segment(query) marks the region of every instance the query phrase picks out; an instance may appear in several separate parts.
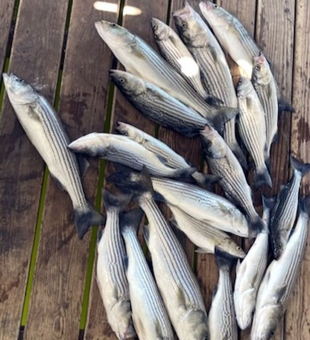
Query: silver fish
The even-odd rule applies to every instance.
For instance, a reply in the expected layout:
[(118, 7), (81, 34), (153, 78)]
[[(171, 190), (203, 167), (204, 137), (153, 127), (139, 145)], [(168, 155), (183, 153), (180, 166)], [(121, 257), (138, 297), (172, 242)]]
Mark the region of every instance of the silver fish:
[[(200, 114), (210, 120), (214, 119), (219, 115), (225, 119), (225, 116), (235, 115), (239, 112), (234, 108), (219, 108), (210, 106), (187, 82), (184, 78), (180, 75), (144, 41), (131, 33), (126, 29), (116, 24), (104, 21), (94, 23), (99, 34), (112, 51), (115, 56), (121, 63), (127, 71), (148, 81), (161, 88), (169, 94), (195, 110)], [(209, 96), (208, 100), (210, 104), (216, 104), (213, 97)]]
[[(117, 131), (143, 146), (143, 147), (152, 152), (158, 157), (168, 166), (174, 169), (181, 169), (190, 168), (190, 166), (183, 157), (178, 154), (169, 147), (166, 144), (131, 125), (122, 122), (118, 122), (116, 129)], [(193, 179), (199, 184), (203, 186), (219, 180), (218, 176), (206, 175), (196, 170), (192, 175)]]
[(146, 215), (149, 225), (143, 229), (145, 238), (152, 257), (152, 261), (156, 282), (169, 315), (172, 324), (180, 340), (208, 340), (207, 317), (201, 293), (196, 279), (191, 269), (186, 256), (179, 242), (161, 213), (152, 196), (153, 191), (151, 181), (144, 169), (141, 173), (127, 172), (113, 174), (109, 180), (121, 187), (134, 191), (135, 199), (144, 211)]
[(226, 253), (238, 258), (244, 258), (245, 254), (241, 247), (236, 244), (234, 240), (230, 238), (227, 234), (205, 223), (194, 218), (183, 212), (183, 211), (172, 205), (168, 205), (175, 218), (170, 221), (174, 225), (184, 233), (195, 245), (199, 247), (195, 252), (204, 253), (214, 253), (216, 247)]
[(98, 225), (104, 223), (104, 218), (90, 206), (85, 197), (82, 186), (81, 179), (82, 171), (79, 170), (77, 158), (67, 147), (70, 141), (57, 114), (54, 109), (43, 96), (36, 92), (34, 88), (24, 80), (11, 73), (10, 75), (3, 73), (3, 78), (8, 97), (25, 132), (31, 142), (37, 150), (47, 165), (52, 176), (55, 180), (59, 187), (67, 191), (72, 201), (76, 226), (79, 237), (82, 238), (91, 225)]
[(106, 191), (104, 193), (104, 202), (106, 210), (106, 224), (98, 243), (97, 248), (98, 254), (96, 270), (97, 276), (96, 275), (97, 282), (103, 303), (106, 311), (109, 324), (119, 340), (131, 338), (135, 336), (135, 332), (133, 328), (129, 292), (129, 288), (125, 270), (124, 261), (126, 254), (125, 249), (120, 230), (119, 219), (119, 215), (129, 202), (132, 197), (123, 195), (117, 197)]
[(251, 340), (269, 340), (273, 335), (284, 314), (297, 279), (300, 267), (306, 247), (308, 231), (309, 211), (309, 196), (302, 199), (299, 206), (299, 214), (295, 228), (290, 238), (284, 251), (278, 260), (273, 260), (269, 266), (261, 284), (258, 293), (251, 335)]
[(266, 134), (265, 114), (256, 92), (250, 80), (244, 77), (241, 77), (237, 87), (237, 94), (240, 111), (239, 122), (238, 126), (241, 138), (253, 160), (255, 174), (254, 185), (256, 189), (263, 185), (270, 187), (272, 187), (272, 183), (270, 175), (265, 162), (268, 157), (267, 153)]
[[(225, 55), (216, 39), (208, 27), (196, 11), (186, 2), (183, 8), (173, 13), (173, 17), (180, 36), (196, 61), (201, 71), (206, 88), (208, 92), (222, 101), (224, 105), (237, 108), (237, 99), (235, 89), (229, 67)], [(246, 160), (243, 153), (240, 148), (236, 139), (235, 128), (235, 118), (226, 123), (224, 137), (229, 146), (233, 151), (243, 167), (246, 167)]]
[(251, 189), (247, 183), (245, 176), (240, 164), (222, 137), (212, 127), (206, 126), (205, 129), (201, 131), (207, 163), (212, 174), (218, 176), (220, 179), (219, 183), (224, 190), (226, 196), (238, 206), (245, 214), (249, 223), (252, 236), (256, 236), (257, 232), (264, 229), (264, 224), (254, 208)]
[(303, 177), (306, 174), (310, 171), (310, 164), (301, 162), (292, 156), (290, 159), (293, 170), (293, 174), (290, 180), (286, 185), (282, 186), (277, 198), (276, 204), (273, 210), (272, 210), (270, 227), (271, 235), (271, 248), (275, 259), (278, 259), (284, 250), (295, 221), (298, 207), (298, 198), (300, 185)]
[(253, 57), (258, 56), (260, 51), (253, 39), (238, 19), (219, 6), (209, 1), (206, 1), (199, 4), (201, 12), (208, 23), (211, 27), (215, 35), (219, 41), (222, 47), (230, 56), (245, 72), (244, 76), (251, 78), (253, 66)]
[(274, 197), (268, 198), (263, 197), (264, 211), (263, 219), (265, 223), (265, 229), (260, 232), (245, 258), (242, 262), (238, 261), (236, 269), (236, 278), (234, 290), (234, 302), (236, 317), (239, 327), (243, 330), (251, 325), (253, 315), (255, 307), (257, 293), (267, 265), (269, 239), (268, 228), (271, 210), (274, 204)]
[(167, 62), (188, 81), (188, 82), (202, 97), (207, 99), (209, 95), (205, 91), (201, 81), (200, 69), (196, 62), (180, 38), (173, 29), (161, 21), (155, 18), (152, 18), (151, 24), (156, 43), (162, 55)]
[(121, 230), (125, 243), (127, 257), (126, 266), (126, 274), (128, 279), (133, 322), (139, 339), (152, 340), (164, 339), (169, 340), (174, 340), (174, 336), (166, 309), (165, 308), (157, 287), (149, 268), (137, 237), (137, 233), (143, 213), (140, 209), (136, 209), (124, 214), (121, 218)]
[(210, 225), (218, 229), (243, 237), (249, 237), (249, 228), (248, 223), (245, 217), (238, 208), (226, 199), (218, 195), (193, 185), (176, 181), (152, 177), (152, 182), (154, 190), (157, 194), (156, 199), (177, 207), (189, 215)]
[(230, 277), (230, 270), (233, 263), (233, 258), (226, 254), (216, 248), (215, 252), (216, 260), (219, 270), (219, 280), (217, 285), (215, 294), (214, 294), (209, 315), (209, 326), (210, 340), (238, 340), (238, 332), (234, 308), (232, 285)]
[(94, 157), (98, 157), (130, 167), (133, 169), (141, 170), (144, 164), (154, 176), (176, 177), (189, 176), (196, 170), (187, 166), (185, 169), (173, 169), (167, 166), (155, 155), (146, 149), (141, 145), (124, 136), (112, 134), (100, 133), (91, 133), (76, 140), (69, 145), (70, 150), (75, 152), (89, 155)]
[(260, 100), (265, 113), (266, 129), (266, 137), (267, 151), (268, 159), (270, 156), (270, 150), (272, 142), (275, 140), (278, 128), (278, 106), (277, 89), (277, 85), (272, 73), (268, 62), (262, 53), (260, 53), (259, 56), (253, 58), (253, 63), (254, 65), (252, 77), (252, 82)]

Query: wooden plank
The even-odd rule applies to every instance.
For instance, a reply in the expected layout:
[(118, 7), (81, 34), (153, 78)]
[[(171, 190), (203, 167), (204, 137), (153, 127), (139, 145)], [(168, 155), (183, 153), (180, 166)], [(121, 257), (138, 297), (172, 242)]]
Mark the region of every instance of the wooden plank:
[[(68, 195), (58, 189), (54, 181), (50, 180), (48, 184), (38, 259), (29, 311), (29, 317), (25, 330), (24, 339), (39, 339), (48, 334), (50, 339), (62, 338), (67, 339), (78, 339), (82, 304), (88, 260), (90, 231), (81, 242), (77, 236), (73, 220), (72, 204)], [(97, 11), (88, 2), (77, 0), (73, 3), (65, 57), (59, 109), (61, 118), (72, 140), (94, 131), (103, 131), (104, 119), (104, 108), (106, 104), (108, 84), (108, 70), (112, 62), (112, 55), (107, 46), (103, 44), (94, 27), (94, 22), (102, 19), (109, 20), (115, 20), (116, 14)], [(86, 196), (92, 204), (97, 190), (98, 161), (94, 161), (89, 169), (83, 182)]]
[[(6, 56), (7, 48), (8, 41), (11, 28), (12, 19), (14, 8), (14, 1), (10, 0), (0, 0), (0, 33), (1, 31), (0, 38), (0, 70), (2, 70), (4, 66)], [(1, 82), (3, 80), (0, 80), (0, 84)]]
[[(1, 145), (0, 154), (1, 163), (0, 172), (0, 210), (1, 222), (0, 237), (2, 245), (0, 251), (0, 291), (1, 302), (0, 307), (1, 322), (0, 333), (0, 339), (17, 339), (26, 285), (29, 264), (40, 197), (44, 166), (42, 159), (31, 144), (20, 125), (7, 98), (5, 98), (0, 125), (0, 141)], [(40, 83), (44, 87), (40, 90), (49, 100), (53, 100), (55, 92), (61, 52), (67, 5), (67, 0), (63, 0), (55, 2), (44, 2), (33, 0), (28, 0), (21, 3), (11, 56), (10, 69), (30, 82), (35, 84), (40, 78)]]
[[(310, 92), (309, 88), (310, 70), (310, 46), (309, 39), (310, 19), (307, 14), (310, 10), (310, 5), (308, 1), (302, 0), (297, 0), (296, 5), (296, 9), (295, 22), (296, 22), (294, 63), (293, 92), (293, 104), (297, 113), (293, 115), (292, 126), (291, 150), (293, 154), (305, 162), (310, 162), (309, 148), (310, 138), (310, 119), (309, 114)], [(298, 280), (289, 304), (285, 320), (285, 340), (304, 340), (309, 338), (310, 326), (308, 307), (310, 302), (309, 282), (310, 270), (310, 251), (309, 247), (310, 241), (310, 234), (308, 238), (306, 253), (302, 265)], [(309, 174), (303, 181), (301, 193), (304, 195), (309, 194), (310, 182)]]

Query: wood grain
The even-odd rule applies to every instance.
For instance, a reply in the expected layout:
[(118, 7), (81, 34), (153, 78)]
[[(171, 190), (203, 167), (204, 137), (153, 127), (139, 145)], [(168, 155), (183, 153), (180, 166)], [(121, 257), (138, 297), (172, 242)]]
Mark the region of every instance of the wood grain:
[[(308, 33), (310, 29), (310, 19), (308, 14), (310, 10), (310, 5), (308, 1), (298, 0), (296, 6), (295, 22), (296, 22), (294, 61), (293, 94), (293, 104), (297, 112), (293, 116), (292, 124), (291, 151), (295, 156), (305, 162), (310, 162), (309, 148), (310, 144), (310, 119), (309, 115), (310, 103), (310, 89), (309, 85), (310, 73), (310, 44), (307, 31)], [(309, 286), (310, 264), (310, 251), (309, 247), (310, 241), (310, 235), (308, 234), (307, 248), (297, 283), (290, 301), (286, 315), (285, 324), (285, 340), (307, 340), (310, 336), (310, 318), (309, 309), (310, 297)], [(301, 191), (303, 195), (309, 194), (310, 182), (310, 177), (308, 175), (304, 178)]]
[[(0, 249), (0, 312), (1, 318), (0, 339), (17, 339), (27, 279), (28, 270), (40, 197), (44, 166), (42, 159), (31, 144), (20, 125), (10, 104), (7, 97), (5, 97), (0, 125), (0, 157), (1, 161), (0, 170), (0, 210), (1, 222), (0, 237), (2, 245)], [(54, 97), (60, 60), (67, 5), (67, 0), (62, 0), (55, 2), (29, 0), (21, 2), (17, 25), (11, 55), (10, 70), (33, 84), (38, 83), (42, 85), (41, 92), (52, 102)]]

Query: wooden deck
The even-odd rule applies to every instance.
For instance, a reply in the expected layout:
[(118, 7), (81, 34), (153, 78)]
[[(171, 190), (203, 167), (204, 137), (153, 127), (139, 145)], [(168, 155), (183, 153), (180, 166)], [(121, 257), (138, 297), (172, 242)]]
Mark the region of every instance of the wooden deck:
[[(71, 203), (67, 194), (59, 190), (50, 178), (42, 160), (24, 133), (5, 94), (1, 79), (0, 109), (0, 340), (50, 340), (54, 339), (77, 340), (116, 339), (107, 322), (95, 280), (93, 268), (96, 239), (96, 229), (88, 233), (83, 241), (79, 241), (74, 228)], [(0, 0), (0, 70), (11, 71), (40, 87), (42, 93), (55, 105), (72, 139), (91, 132), (110, 132), (118, 120), (126, 121), (161, 139), (198, 167), (200, 163), (200, 145), (197, 139), (187, 139), (161, 127), (157, 128), (134, 109), (110, 84), (107, 70), (117, 65), (110, 51), (94, 29), (94, 22), (100, 19), (119, 22), (154, 46), (154, 42), (149, 22), (152, 16), (171, 23), (171, 12), (182, 6), (182, 0), (120, 0), (107, 0), (122, 9), (125, 5), (135, 6), (141, 10), (139, 17), (95, 10), (92, 1), (80, 0)], [(219, 4), (237, 16), (257, 41), (273, 64), (275, 75), (287, 99), (291, 100), (297, 112), (293, 115), (283, 114), (279, 128), (279, 140), (272, 150), (272, 174), (275, 188), (267, 194), (275, 194), (291, 175), (288, 161), (290, 152), (305, 161), (310, 161), (310, 114), (310, 2), (306, 0), (217, 0)], [(274, 339), (297, 340), (310, 340), (310, 247), (308, 247), (298, 282), (286, 315)], [(212, 291), (217, 281), (217, 270), (212, 256), (199, 254), (194, 256), (193, 245), (185, 241), (186, 250), (196, 272), (209, 310)], [(84, 181), (85, 194), (98, 209), (101, 205), (101, 190), (105, 175), (110, 169), (95, 159)], [(303, 193), (309, 193), (310, 176), (303, 182)], [(239, 335), (242, 340), (250, 339), (247, 331)], [(198, 9), (198, 1), (190, 0), (194, 7)]]

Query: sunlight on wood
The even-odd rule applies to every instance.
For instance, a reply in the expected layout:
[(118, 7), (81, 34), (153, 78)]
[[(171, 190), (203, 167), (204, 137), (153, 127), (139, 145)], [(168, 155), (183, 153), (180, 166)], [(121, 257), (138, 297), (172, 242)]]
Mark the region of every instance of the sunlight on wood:
[[(108, 12), (117, 13), (118, 9), (118, 5), (113, 3), (106, 2), (100, 1), (96, 1), (93, 6), (96, 10), (100, 11), (104, 11)], [(125, 6), (123, 12), (123, 16), (127, 15), (136, 16), (140, 15), (142, 12), (139, 8), (132, 6)]]

